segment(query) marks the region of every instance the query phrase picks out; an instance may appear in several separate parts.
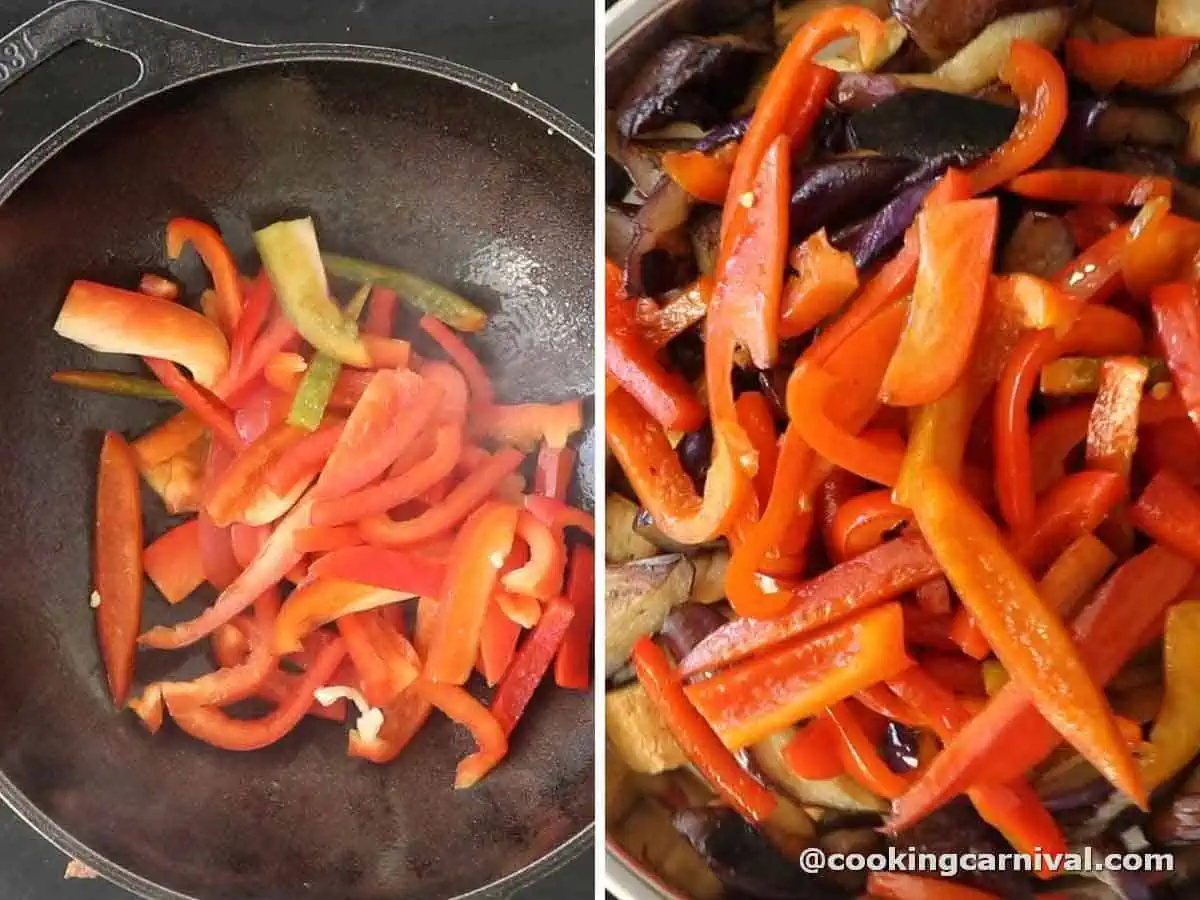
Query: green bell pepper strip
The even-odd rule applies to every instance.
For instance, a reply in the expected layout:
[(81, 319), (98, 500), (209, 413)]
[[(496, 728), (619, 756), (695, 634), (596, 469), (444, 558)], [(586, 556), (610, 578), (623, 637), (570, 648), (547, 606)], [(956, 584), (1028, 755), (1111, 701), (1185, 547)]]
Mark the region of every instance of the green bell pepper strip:
[(333, 276), (360, 283), (370, 282), (393, 290), (403, 299), (427, 314), (437, 318), (459, 331), (476, 332), (482, 331), (488, 320), (485, 312), (457, 293), (408, 271), (394, 267), (325, 252), (322, 257), (326, 271)]
[[(310, 432), (315, 431), (320, 425), (342, 369), (341, 363), (337, 359), (319, 351), (314, 356), (301, 381), (287, 418), (287, 423)], [(371, 284), (364, 284), (346, 306), (344, 314), (347, 325), (357, 335), (357, 321), (371, 292)]]
[(330, 297), (325, 271), (322, 265), (316, 234), (311, 218), (279, 221), (254, 233), (255, 242), (284, 314), (304, 339), (319, 351), (340, 362), (362, 368), (371, 367), (370, 354), (358, 335), (356, 326), (349, 322)]
[(1196, 713), (1200, 700), (1200, 601), (1187, 601), (1173, 606), (1167, 611), (1164, 646), (1164, 697), (1158, 717), (1151, 730), (1149, 743), (1143, 747), (1140, 762), (1143, 780), (1148, 790), (1152, 790), (1177, 774), (1193, 759), (1200, 746), (1200, 716)]
[(58, 384), (114, 395), (179, 403), (171, 391), (156, 380), (136, 375), (119, 372), (78, 370), (62, 370), (52, 373), (51, 380)]

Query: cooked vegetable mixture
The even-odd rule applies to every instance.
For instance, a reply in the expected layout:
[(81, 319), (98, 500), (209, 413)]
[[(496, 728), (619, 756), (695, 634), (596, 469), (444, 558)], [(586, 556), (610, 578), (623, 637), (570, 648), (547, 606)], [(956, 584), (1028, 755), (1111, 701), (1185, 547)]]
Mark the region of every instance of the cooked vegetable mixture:
[[(436, 708), (471, 731), (479, 750), (459, 763), (454, 786), (471, 787), (505, 757), (510, 736), (549, 670), (559, 688), (588, 689), (593, 615), (593, 553), (567, 531), (592, 535), (592, 516), (567, 504), (576, 454), (569, 441), (582, 424), (581, 401), (511, 406), (498, 404), (486, 370), (458, 332), (484, 330), (487, 315), (465, 299), (406, 271), (342, 257), (322, 257), (311, 219), (280, 221), (254, 234), (263, 271), (244, 279), (217, 231), (197, 220), (173, 219), (166, 229), (170, 259), (192, 244), (211, 273), (214, 287), (202, 295), (199, 312), (182, 304), (176, 283), (148, 273), (135, 291), (80, 280), (71, 285), (54, 330), (97, 351), (140, 356), (155, 378), (119, 372), (68, 371), (52, 376), (64, 385), (182, 405), (183, 409), (131, 443), (109, 430), (101, 451), (96, 504), (94, 588), (90, 600), (113, 701), (133, 709), (152, 733), (169, 718), (186, 733), (224, 750), (255, 750), (283, 739), (307, 715), (344, 722), (349, 699), (359, 711), (349, 737), (349, 754), (380, 764), (394, 761)], [(133, 698), (137, 650), (178, 650), (208, 640), (217, 669), (192, 680), (151, 681)], [(188, 619), (142, 631), (145, 575), (168, 604), (194, 603)], [(179, 521), (143, 548), (142, 478)], [(402, 300), (420, 313), (411, 336), (429, 346), (420, 354), (397, 332)], [(326, 273), (358, 284), (345, 307), (333, 300)], [(493, 690), (485, 704), (463, 688), (476, 670)], [(518, 471), (530, 452), (536, 455), (532, 490)], [(266, 711), (235, 706), (250, 699)]]
[[(1186, 897), (1200, 858), (1200, 568), (1200, 5), (1192, 0), (1065, 3), (1060, 0), (868, 0), (850, 5), (805, 0), (782, 7), (760, 2), (696, 4), (692, 33), (672, 38), (624, 82), (609, 123), (606, 309), (608, 451), (606, 628), (608, 828), (620, 850), (690, 897), (921, 898)], [(906, 874), (806, 873), (797, 861), (804, 847), (869, 852), (887, 843), (936, 851), (1175, 850), (1173, 874), (964, 873), (952, 881)]]

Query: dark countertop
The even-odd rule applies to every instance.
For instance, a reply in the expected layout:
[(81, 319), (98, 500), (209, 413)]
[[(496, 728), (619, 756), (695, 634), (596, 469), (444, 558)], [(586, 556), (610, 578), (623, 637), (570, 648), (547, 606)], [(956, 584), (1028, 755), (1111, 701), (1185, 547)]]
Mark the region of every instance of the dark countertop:
[[(203, 5), (181, 0), (121, 0), (125, 5), (223, 37), (251, 42), (328, 41), (390, 45), (450, 58), (511, 82), (549, 102), (588, 127), (593, 129), (593, 5), (587, 0), (279, 0), (207, 0)], [(62, 881), (67, 859), (0, 804), (0, 895), (6, 900), (127, 900), (130, 895), (104, 881)], [(69, 116), (98, 99), (101, 93), (89, 95), (87, 85), (61, 80), (70, 65), (54, 70), (56, 60), (37, 73), (37, 118), (53, 122), (57, 98), (70, 97)], [(589, 852), (517, 897), (522, 899), (593, 896), (593, 855)], [(8, 31), (50, 4), (42, 0), (6, 0), (0, 19), (0, 32)], [(0, 101), (0, 163), (7, 165), (24, 151), (22, 129), (4, 121), (5, 103)], [(101, 92), (107, 85), (121, 86), (120, 61), (113, 60), (112, 72), (89, 70), (87, 84)], [(94, 57), (103, 63), (107, 53)]]

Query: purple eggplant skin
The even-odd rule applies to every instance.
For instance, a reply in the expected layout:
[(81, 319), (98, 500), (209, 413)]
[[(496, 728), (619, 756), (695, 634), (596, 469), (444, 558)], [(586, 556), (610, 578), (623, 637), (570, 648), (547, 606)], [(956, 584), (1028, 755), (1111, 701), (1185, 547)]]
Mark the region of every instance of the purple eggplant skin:
[(673, 821), (676, 828), (704, 858), (713, 872), (729, 890), (741, 897), (757, 900), (838, 900), (849, 896), (847, 892), (821, 876), (808, 873), (778, 852), (771, 844), (733, 810), (721, 807), (707, 807), (681, 810), (675, 814)]
[(744, 39), (733, 37), (708, 38), (688, 35), (675, 38), (658, 52), (638, 74), (625, 92), (616, 108), (618, 134), (628, 139), (659, 128), (673, 121), (687, 121), (708, 128), (728, 119), (729, 113), (745, 96), (763, 48)]
[(689, 601), (673, 609), (666, 618), (659, 634), (661, 640), (675, 660), (681, 660), (702, 640), (718, 628), (727, 623), (725, 617), (710, 606)]
[(918, 733), (912, 728), (896, 721), (889, 721), (880, 742), (880, 754), (887, 767), (897, 774), (905, 774), (915, 770), (919, 765), (920, 761), (918, 753)]
[(682, 466), (692, 481), (698, 492), (702, 492), (712, 460), (713, 442), (713, 433), (710, 424), (707, 422), (698, 429), (685, 435), (680, 441), (676, 449)]
[(1072, 101), (1069, 106), (1067, 119), (1058, 142), (1058, 148), (1072, 159), (1081, 159), (1100, 149), (1130, 145), (1141, 147), (1152, 147), (1175, 151), (1183, 147), (1187, 138), (1188, 124), (1173, 111), (1158, 106), (1121, 104), (1107, 97), (1083, 96)]
[(689, 281), (695, 277), (696, 269), (690, 240), (685, 228), (694, 200), (672, 179), (664, 175), (634, 218), (634, 236), (626, 262), (626, 291), (631, 296), (655, 296)]
[(795, 174), (790, 210), (791, 232), (799, 239), (822, 228), (835, 229), (878, 208), (881, 199), (890, 196), (897, 185), (914, 170), (916, 164), (908, 160), (877, 156), (863, 156), (833, 160), (805, 167)]
[(934, 60), (944, 59), (968, 43), (988, 25), (997, 19), (1014, 14), (1063, 4), (1063, 0), (891, 0), (892, 13), (901, 23), (918, 46)]
[(711, 129), (697, 142), (693, 149), (703, 153), (709, 153), (727, 144), (741, 139), (749, 128), (751, 117), (747, 116), (731, 121)]
[(936, 175), (905, 188), (873, 215), (850, 225), (835, 233), (830, 239), (831, 245), (852, 255), (857, 268), (861, 271), (899, 243), (904, 233), (914, 220), (927, 194), (931, 191), (937, 180)]
[(1112, 786), (1102, 778), (1098, 778), (1085, 786), (1050, 796), (1042, 796), (1042, 803), (1049, 812), (1058, 813), (1082, 809), (1091, 808), (1098, 806), (1110, 797), (1113, 791)]
[(1009, 139), (1019, 117), (1017, 110), (987, 101), (939, 91), (911, 89), (896, 94), (850, 116), (848, 122), (849, 139), (853, 148), (921, 162), (954, 154), (968, 162), (990, 154)]
[(831, 97), (832, 102), (839, 108), (849, 113), (853, 113), (868, 109), (908, 89), (908, 85), (892, 74), (868, 72), (840, 72)]

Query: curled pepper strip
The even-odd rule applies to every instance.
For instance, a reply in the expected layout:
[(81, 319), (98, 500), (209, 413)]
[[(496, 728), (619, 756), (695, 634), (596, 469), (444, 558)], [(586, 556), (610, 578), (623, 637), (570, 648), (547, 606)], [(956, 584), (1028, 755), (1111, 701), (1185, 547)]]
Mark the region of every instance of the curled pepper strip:
[(1170, 200), (1173, 188), (1170, 180), (1163, 177), (1136, 175), (1083, 168), (1066, 169), (1045, 169), (1021, 175), (1005, 184), (1007, 190), (1031, 199), (1074, 204), (1095, 203), (1113, 206), (1141, 206), (1153, 198), (1160, 197)]
[(1021, 108), (1019, 119), (1010, 139), (990, 156), (969, 171), (975, 193), (984, 193), (1014, 178), (1037, 164), (1053, 147), (1066, 121), (1068, 106), (1068, 92), (1065, 74), (1053, 54), (1034, 43), (1024, 40), (1017, 40), (1012, 43), (1008, 57), (1000, 71), (1000, 80), (1009, 85), (1020, 100)]
[(1132, 87), (1153, 88), (1170, 81), (1188, 61), (1198, 42), (1196, 38), (1175, 36), (1133, 37), (1101, 43), (1084, 39), (1070, 38), (1065, 43), (1067, 65), (1072, 74), (1098, 91), (1107, 92), (1122, 84)]
[(181, 255), (185, 245), (190, 243), (200, 256), (211, 275), (216, 293), (216, 307), (218, 323), (226, 335), (232, 336), (243, 313), (242, 283), (235, 261), (217, 230), (209, 225), (194, 219), (180, 217), (169, 220), (166, 231), (166, 247), (168, 258), (175, 260)]

